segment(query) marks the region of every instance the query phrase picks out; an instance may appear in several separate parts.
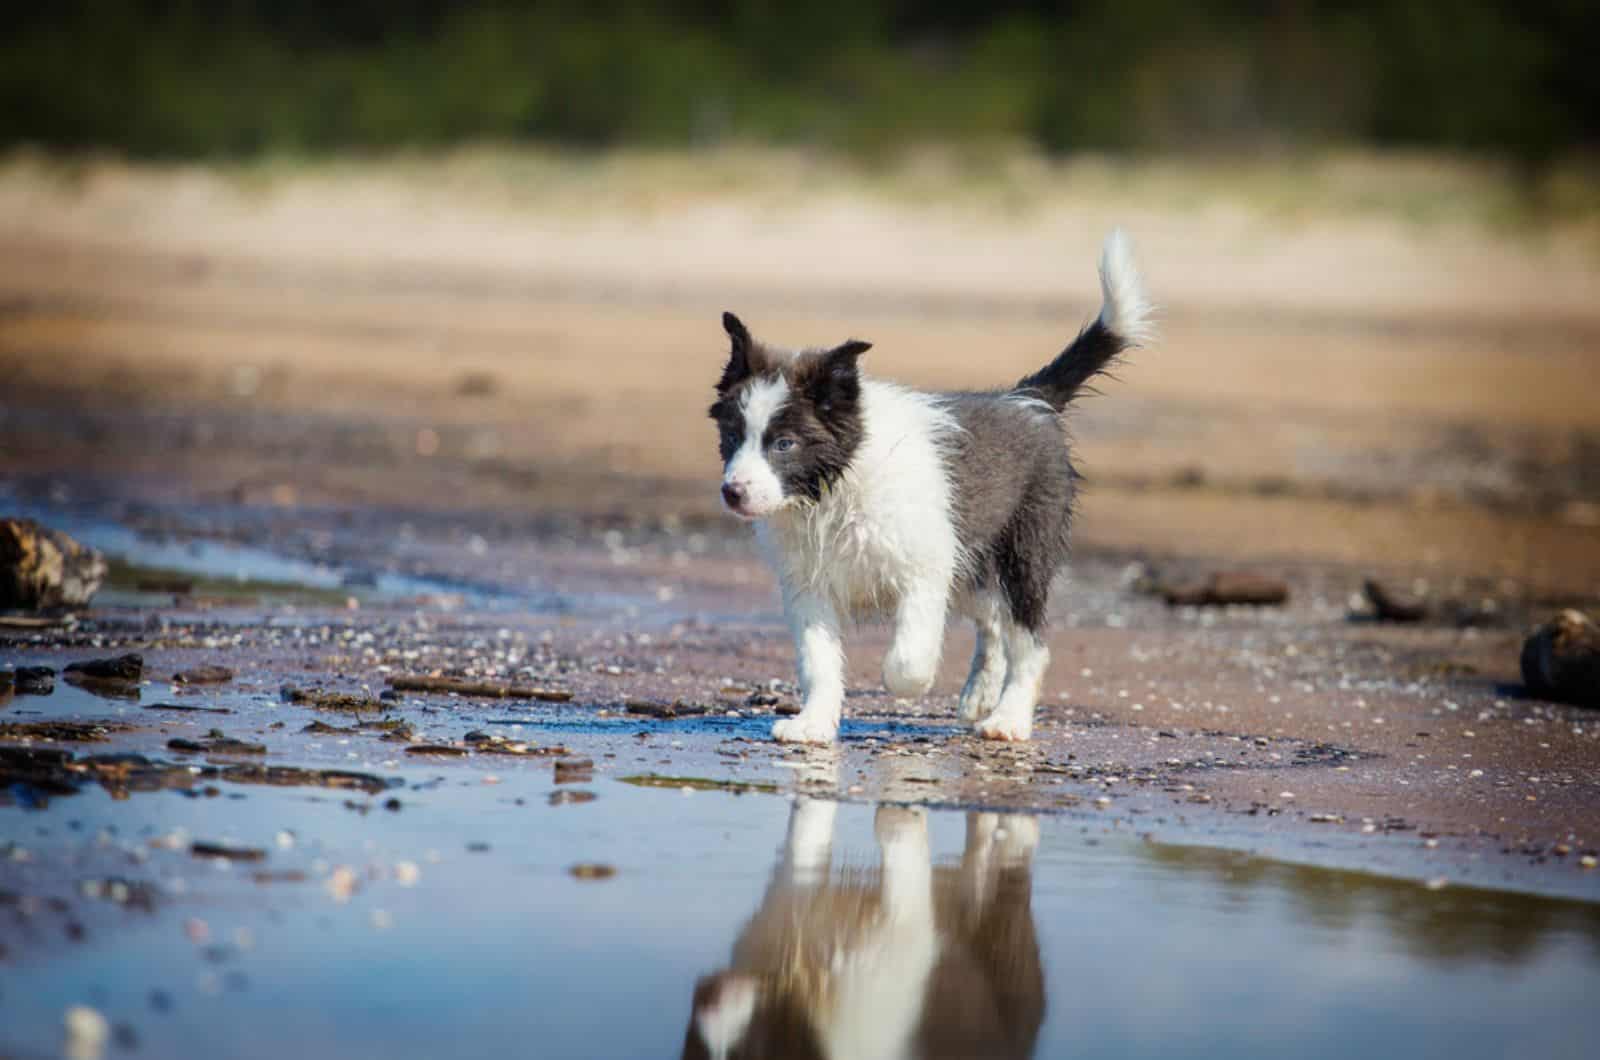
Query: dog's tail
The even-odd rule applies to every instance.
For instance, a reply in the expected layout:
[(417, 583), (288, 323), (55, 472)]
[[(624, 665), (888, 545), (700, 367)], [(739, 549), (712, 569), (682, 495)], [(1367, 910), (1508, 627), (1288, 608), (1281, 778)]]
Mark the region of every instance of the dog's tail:
[(1147, 343), (1153, 338), (1152, 307), (1145, 292), (1128, 237), (1118, 228), (1105, 239), (1099, 265), (1103, 302), (1098, 316), (1050, 364), (1016, 383), (1015, 391), (1039, 397), (1059, 412), (1064, 409), (1093, 377), (1107, 369), (1125, 349)]

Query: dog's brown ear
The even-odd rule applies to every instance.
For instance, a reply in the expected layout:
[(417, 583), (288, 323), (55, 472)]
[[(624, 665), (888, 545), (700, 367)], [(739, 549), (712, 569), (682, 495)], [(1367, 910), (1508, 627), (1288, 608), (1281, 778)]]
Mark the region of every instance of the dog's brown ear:
[(749, 331), (736, 315), (730, 312), (723, 312), (722, 323), (731, 343), (729, 360), (717, 385), (718, 393), (726, 393), (751, 374), (751, 355), (754, 344)]

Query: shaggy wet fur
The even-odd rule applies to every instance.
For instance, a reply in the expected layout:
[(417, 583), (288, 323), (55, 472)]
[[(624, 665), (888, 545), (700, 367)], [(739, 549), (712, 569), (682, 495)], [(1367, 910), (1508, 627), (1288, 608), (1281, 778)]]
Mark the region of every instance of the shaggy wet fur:
[(883, 665), (884, 684), (898, 697), (918, 697), (928, 690), (938, 665), (946, 616), (951, 609), (970, 617), (978, 628), (978, 646), (961, 700), (961, 714), (986, 738), (1026, 740), (1048, 656), (1042, 636), (1053, 577), (1067, 560), (1077, 481), (1061, 416), (1087, 383), (1130, 347), (1148, 339), (1149, 308), (1126, 240), (1115, 232), (1106, 242), (1100, 268), (1104, 300), (1100, 314), (1053, 361), (1009, 387), (991, 392), (924, 393), (862, 376), (858, 362), (870, 344), (856, 340), (793, 352), (758, 342), (734, 314), (723, 315), (731, 349), (712, 407), (724, 463), (723, 497), (731, 512), (759, 522), (759, 535), (778, 573), (797, 650), (804, 705), (800, 714), (775, 725), (776, 739), (826, 743), (836, 737), (843, 697), (842, 623), (857, 616), (890, 615), (895, 625), (894, 642)]

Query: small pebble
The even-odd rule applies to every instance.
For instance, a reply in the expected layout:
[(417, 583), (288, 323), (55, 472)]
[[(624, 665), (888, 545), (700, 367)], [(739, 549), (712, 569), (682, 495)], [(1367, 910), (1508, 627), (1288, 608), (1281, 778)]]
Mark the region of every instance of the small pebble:
[(63, 1018), (66, 1035), (64, 1055), (72, 1060), (93, 1060), (101, 1056), (109, 1033), (109, 1026), (104, 1016), (96, 1009), (83, 1005), (76, 1005), (67, 1009)]
[(355, 871), (348, 866), (341, 865), (333, 869), (325, 885), (327, 891), (334, 900), (341, 903), (349, 900), (357, 888), (359, 880)]

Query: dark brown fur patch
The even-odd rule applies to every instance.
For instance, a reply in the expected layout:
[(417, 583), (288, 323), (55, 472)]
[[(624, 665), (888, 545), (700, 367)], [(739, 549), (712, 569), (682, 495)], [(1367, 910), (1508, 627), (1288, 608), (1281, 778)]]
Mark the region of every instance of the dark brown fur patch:
[(731, 341), (729, 360), (717, 385), (718, 398), (708, 412), (718, 425), (720, 454), (725, 464), (745, 442), (746, 422), (740, 403), (744, 390), (758, 381), (782, 377), (789, 387), (789, 398), (768, 423), (761, 443), (766, 459), (782, 483), (785, 496), (803, 496), (815, 501), (846, 470), (863, 436), (858, 360), (871, 344), (853, 339), (831, 349), (803, 351), (792, 356), (772, 350), (755, 340), (737, 316), (725, 312), (723, 322)]

